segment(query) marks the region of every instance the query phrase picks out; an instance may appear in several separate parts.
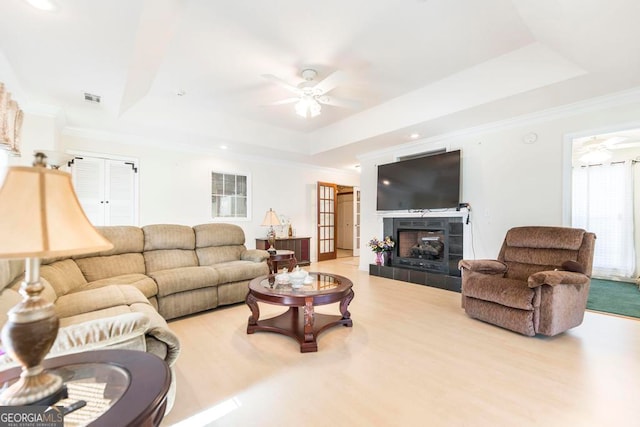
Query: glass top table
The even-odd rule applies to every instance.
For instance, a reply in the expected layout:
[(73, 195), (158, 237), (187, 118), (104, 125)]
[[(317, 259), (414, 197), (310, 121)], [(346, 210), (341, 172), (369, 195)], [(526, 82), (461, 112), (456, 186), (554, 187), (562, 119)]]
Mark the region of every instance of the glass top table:
[[(67, 389), (68, 397), (55, 403), (54, 406), (68, 406), (81, 400), (85, 401), (86, 405), (64, 416), (64, 427), (89, 425), (94, 426), (155, 426), (159, 425), (164, 415), (171, 378), (169, 367), (163, 360), (152, 354), (143, 351), (115, 350), (105, 350), (89, 351), (51, 358), (43, 361), (45, 369), (60, 375)], [(0, 373), (0, 386), (7, 386), (16, 381), (20, 374), (20, 367), (14, 367)]]
[[(340, 325), (351, 327), (352, 323), (348, 306), (354, 297), (353, 284), (348, 278), (334, 274), (318, 272), (309, 272), (311, 281), (298, 288), (293, 287), (291, 283), (282, 283), (273, 275), (257, 277), (250, 282), (246, 302), (252, 312), (248, 321), (247, 334), (252, 334), (257, 331), (266, 331), (280, 333), (299, 340), (301, 352), (317, 352), (317, 336), (325, 330), (333, 326)], [(259, 302), (290, 307), (285, 313), (271, 318), (260, 320)], [(330, 315), (315, 313), (315, 306), (329, 304), (339, 302), (340, 315)]]

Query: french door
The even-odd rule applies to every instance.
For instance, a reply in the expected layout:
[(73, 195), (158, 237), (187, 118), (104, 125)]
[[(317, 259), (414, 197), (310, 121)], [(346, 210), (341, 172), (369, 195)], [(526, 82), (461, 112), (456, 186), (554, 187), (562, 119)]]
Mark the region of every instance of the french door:
[(353, 187), (353, 225), (354, 229), (353, 236), (353, 256), (356, 257), (360, 256), (360, 224), (361, 220), (360, 215), (360, 187)]
[(336, 205), (337, 185), (332, 183), (318, 182), (317, 185), (317, 236), (318, 248), (317, 246), (318, 261), (336, 259)]

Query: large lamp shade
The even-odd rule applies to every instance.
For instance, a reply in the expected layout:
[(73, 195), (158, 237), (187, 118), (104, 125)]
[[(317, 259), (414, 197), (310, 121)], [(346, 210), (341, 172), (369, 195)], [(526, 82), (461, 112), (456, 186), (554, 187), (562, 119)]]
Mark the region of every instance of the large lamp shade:
[(37, 167), (13, 167), (9, 169), (0, 193), (0, 257), (5, 258), (47, 257), (68, 256), (76, 254), (95, 252), (111, 249), (113, 245), (95, 230), (87, 218), (73, 190), (71, 178), (68, 173), (36, 166)]

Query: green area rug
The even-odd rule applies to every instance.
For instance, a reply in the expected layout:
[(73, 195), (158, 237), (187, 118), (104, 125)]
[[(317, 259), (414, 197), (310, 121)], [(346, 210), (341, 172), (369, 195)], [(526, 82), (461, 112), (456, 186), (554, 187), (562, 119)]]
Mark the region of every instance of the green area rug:
[(592, 279), (591, 282), (587, 305), (587, 309), (633, 317), (640, 318), (640, 292), (638, 285), (631, 283), (597, 279)]

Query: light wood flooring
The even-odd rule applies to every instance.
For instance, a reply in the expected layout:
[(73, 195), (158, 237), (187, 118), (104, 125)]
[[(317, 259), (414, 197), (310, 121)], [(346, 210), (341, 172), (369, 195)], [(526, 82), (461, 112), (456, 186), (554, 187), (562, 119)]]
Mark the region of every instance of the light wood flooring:
[[(320, 334), (317, 353), (300, 354), (297, 341), (282, 335), (264, 332), (246, 335), (246, 327), (249, 310), (243, 303), (170, 322), (170, 326), (181, 339), (182, 352), (176, 366), (178, 388), (175, 405), (161, 425), (200, 426), (546, 426), (640, 426), (640, 321), (587, 311), (583, 325), (553, 338), (529, 338), (468, 318), (460, 307), (460, 295), (453, 292), (374, 277), (357, 269), (357, 259), (344, 258), (310, 265), (307, 270), (332, 272), (349, 277), (354, 282), (355, 298), (350, 306), (353, 328), (338, 326)], [(261, 316), (282, 312), (284, 308), (261, 304)], [(337, 305), (322, 306), (318, 311), (338, 314)]]

